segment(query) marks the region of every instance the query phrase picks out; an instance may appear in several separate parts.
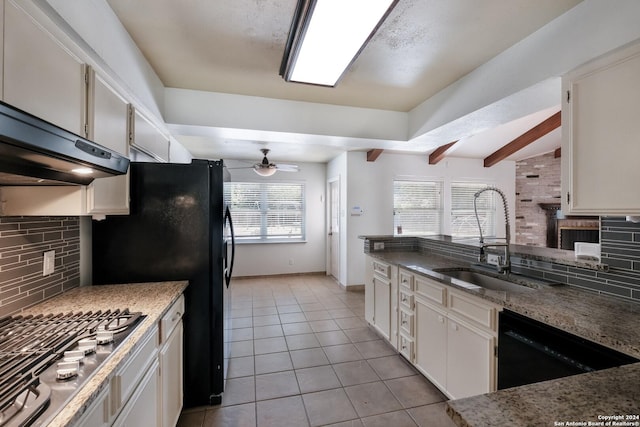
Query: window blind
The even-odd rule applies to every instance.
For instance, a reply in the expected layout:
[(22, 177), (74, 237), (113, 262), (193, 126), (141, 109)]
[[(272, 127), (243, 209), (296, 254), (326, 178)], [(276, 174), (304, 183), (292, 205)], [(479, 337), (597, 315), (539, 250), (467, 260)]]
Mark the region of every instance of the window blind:
[(442, 206), (442, 182), (436, 181), (401, 180), (394, 180), (393, 186), (394, 190), (394, 234), (426, 235), (441, 234), (441, 226), (443, 209)]
[(254, 242), (300, 241), (305, 239), (305, 208), (304, 204), (305, 196), (305, 188), (303, 183), (259, 182), (231, 182), (225, 184), (225, 200), (229, 207), (233, 217), (235, 236), (239, 241)]
[[(451, 182), (451, 197), (452, 201), (451, 212), (451, 235), (458, 237), (476, 237), (480, 235), (476, 218), (474, 212), (474, 194), (481, 189), (486, 188), (489, 184), (485, 183), (471, 182)], [(491, 191), (481, 193), (476, 202), (477, 210), (483, 236), (495, 236), (495, 193)]]

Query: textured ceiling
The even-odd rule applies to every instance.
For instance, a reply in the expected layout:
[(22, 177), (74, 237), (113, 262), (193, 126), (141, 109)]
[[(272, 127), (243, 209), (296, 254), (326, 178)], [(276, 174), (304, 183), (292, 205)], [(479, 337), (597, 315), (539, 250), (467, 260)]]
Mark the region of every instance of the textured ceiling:
[(580, 0), (401, 0), (349, 70), (334, 89), (286, 82), (278, 75), (280, 63), (296, 0), (123, 0), (107, 0), (114, 11), (166, 87), (189, 89), (406, 112), (576, 5)]

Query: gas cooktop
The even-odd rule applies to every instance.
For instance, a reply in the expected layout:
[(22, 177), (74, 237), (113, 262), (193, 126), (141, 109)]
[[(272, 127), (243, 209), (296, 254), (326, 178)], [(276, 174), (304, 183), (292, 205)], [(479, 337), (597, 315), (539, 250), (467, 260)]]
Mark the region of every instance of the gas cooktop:
[(144, 317), (141, 313), (118, 309), (105, 311), (29, 316), (17, 316), (0, 319), (0, 426), (33, 426), (46, 425), (50, 419), (56, 415)]

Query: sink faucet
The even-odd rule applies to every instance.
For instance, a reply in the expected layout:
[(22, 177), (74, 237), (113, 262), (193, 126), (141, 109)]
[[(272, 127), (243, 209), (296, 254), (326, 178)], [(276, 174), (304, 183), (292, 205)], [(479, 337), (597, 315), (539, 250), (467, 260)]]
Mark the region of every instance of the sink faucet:
[[(496, 266), (499, 272), (505, 274), (509, 274), (511, 265), (510, 262), (510, 253), (509, 249), (510, 237), (510, 228), (508, 208), (506, 198), (503, 192), (498, 187), (487, 187), (478, 191), (474, 195), (474, 212), (478, 224), (480, 235), (480, 253), (478, 259), (479, 262), (487, 262), (487, 255), (484, 248), (495, 247), (502, 247), (504, 251), (504, 257), (496, 256), (490, 257), (488, 262)], [(476, 206), (476, 200), (484, 191), (493, 191), (498, 193), (501, 197), (503, 202), (505, 218), (505, 243), (485, 243), (482, 233), (482, 230)]]

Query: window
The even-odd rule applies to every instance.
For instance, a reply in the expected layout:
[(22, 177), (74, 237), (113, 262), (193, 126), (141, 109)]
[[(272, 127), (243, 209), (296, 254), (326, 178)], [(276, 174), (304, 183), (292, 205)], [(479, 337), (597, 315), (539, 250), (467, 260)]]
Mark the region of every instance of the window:
[[(452, 201), (451, 210), (451, 235), (459, 237), (478, 237), (480, 234), (477, 221), (474, 212), (474, 196), (476, 192), (488, 186), (486, 183), (470, 182), (451, 182), (451, 197)], [(476, 202), (477, 210), (483, 236), (495, 236), (495, 193), (492, 191), (486, 191), (479, 196)]]
[(225, 199), (230, 208), (233, 218), (235, 235), (239, 242), (280, 242), (303, 241), (305, 237), (305, 212), (304, 208), (305, 188), (303, 183), (259, 182), (233, 182), (225, 184)]
[(437, 181), (401, 180), (394, 180), (394, 234), (426, 235), (441, 234), (442, 207), (442, 183)]

